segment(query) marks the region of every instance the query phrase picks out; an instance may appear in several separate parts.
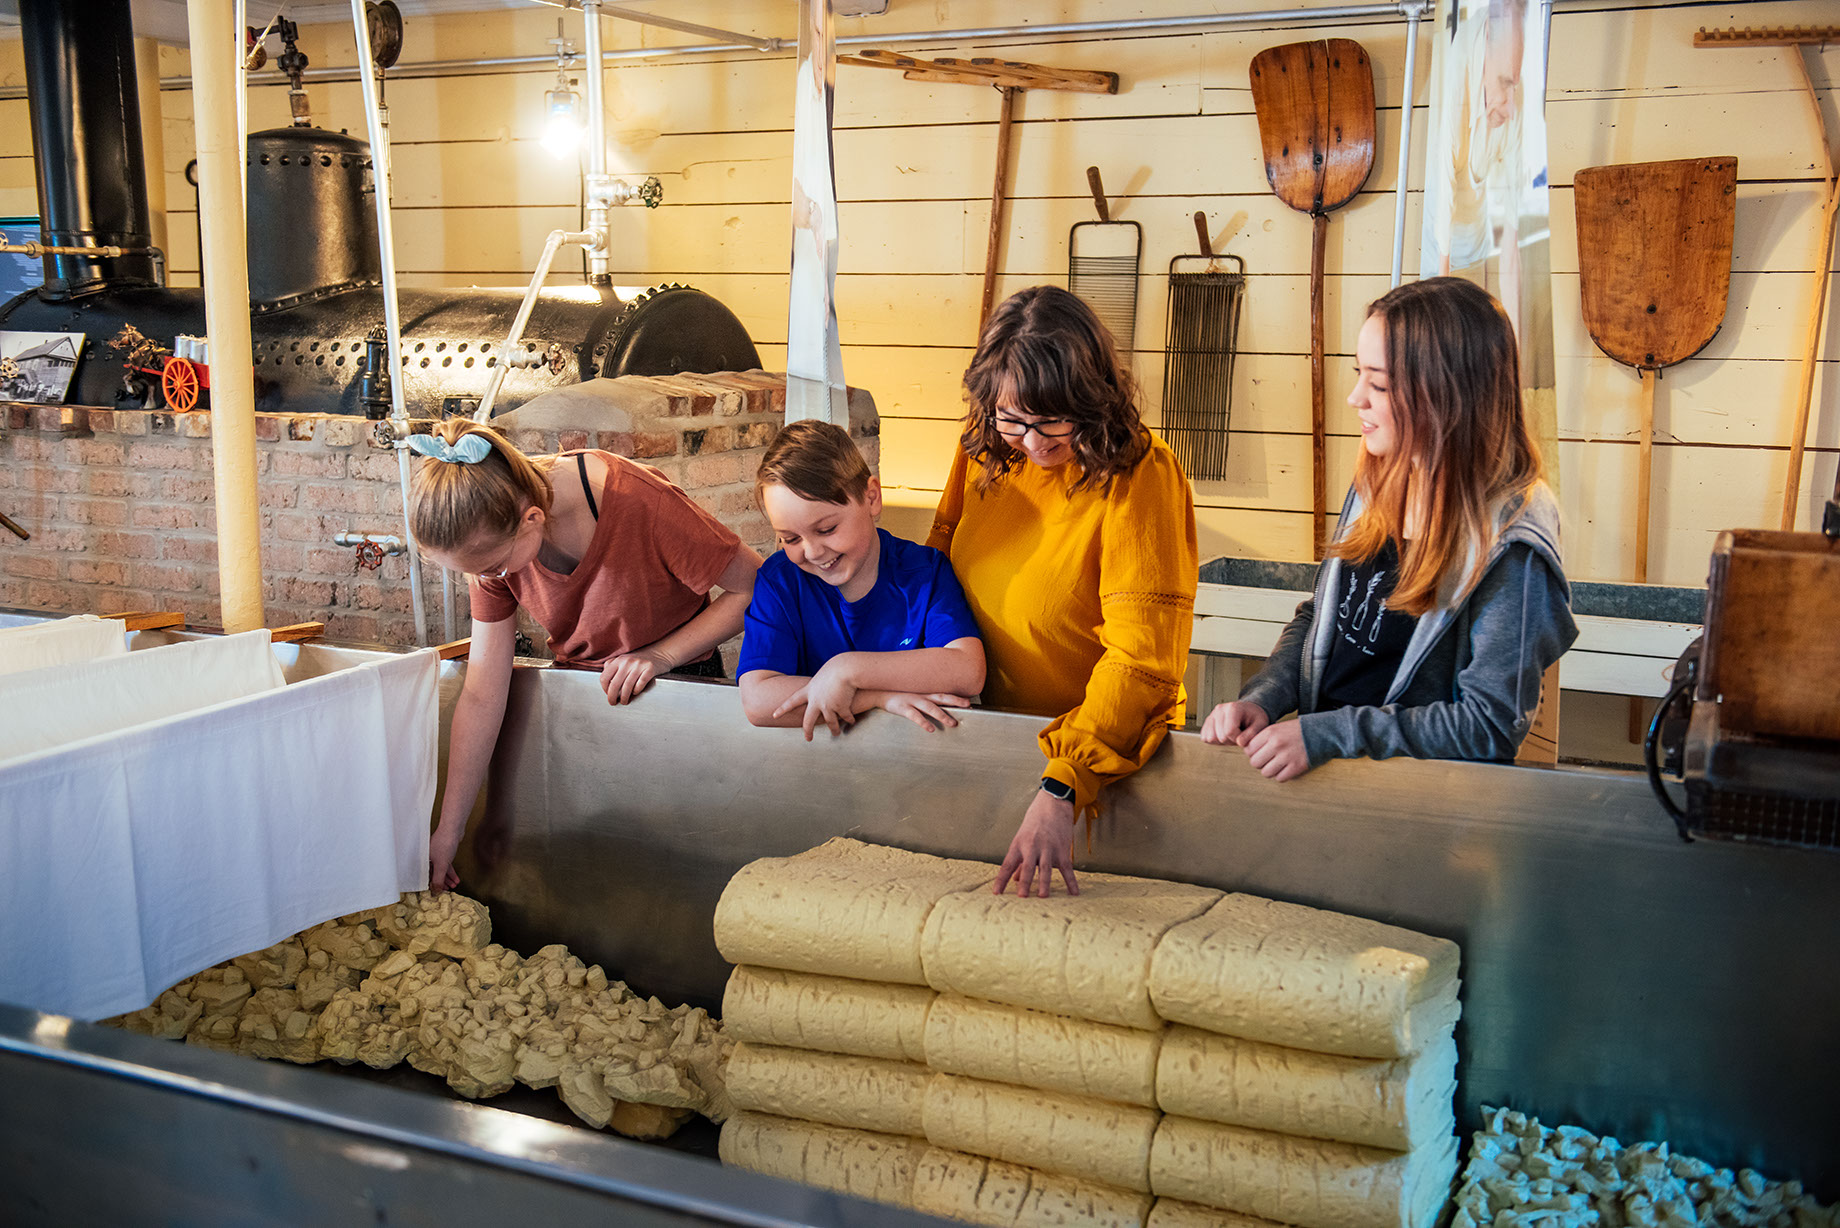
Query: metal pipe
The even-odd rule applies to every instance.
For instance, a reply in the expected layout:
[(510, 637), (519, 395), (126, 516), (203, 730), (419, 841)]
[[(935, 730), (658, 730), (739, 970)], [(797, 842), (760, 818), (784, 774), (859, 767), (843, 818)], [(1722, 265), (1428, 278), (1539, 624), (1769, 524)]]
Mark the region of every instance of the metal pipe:
[(401, 332), (387, 170), (387, 138), (379, 108), (364, 0), (351, 0), (357, 57), (373, 164), (392, 408), (391, 419), (397, 427), (394, 445), (397, 456), (406, 540), (408, 544), (412, 612), (418, 646), (427, 647), (428, 640), (419, 551), (409, 524), (410, 465), (406, 443), (408, 419), (404, 400), (401, 352)]
[(512, 354), (521, 338), (555, 256), (561, 246), (571, 244), (591, 247), (595, 237), (591, 232), (568, 232), (558, 229), (550, 233), (517, 314), (493, 370), (486, 392), (473, 416), (475, 421), (487, 422), (506, 373), (511, 365)]
[[(653, 26), (713, 39), (745, 44), (761, 51), (778, 51), (784, 49), (783, 41), (775, 38), (760, 38), (736, 32), (713, 28), (620, 7), (596, 5), (609, 15), (640, 24)], [(584, 2), (584, 13), (588, 5)]]
[(353, 547), (365, 544), (377, 545), (385, 556), (391, 556), (405, 553), (408, 548), (404, 540), (394, 535), (372, 534), (348, 531), (344, 531), (336, 534), (333, 540), (339, 547)]
[(239, 182), (246, 151), (239, 145), (235, 119), (236, 63), (241, 57), (240, 36), (234, 44), (227, 36), (233, 19), (233, 0), (195, 0), (187, 6), (191, 50), (198, 81), (194, 105), (202, 242), (201, 258), (207, 329), (217, 361), (212, 370), (212, 445), (221, 614), (224, 631), (234, 633), (264, 627), (259, 513), (256, 477), (255, 409), (245, 219)]
[[(149, 241), (147, 190), (138, 91), (133, 87), (135, 56), (129, 0), (25, 0), (17, 6), (42, 238), (50, 245), (142, 247)], [(45, 294), (63, 295), (110, 283), (145, 284), (153, 279), (153, 269), (143, 255), (105, 264), (54, 257), (44, 260)]]
[[(1237, 14), (1202, 14), (1192, 16), (931, 31), (927, 30), (839, 37), (836, 46), (884, 47), (915, 44), (941, 45), (975, 39), (1024, 38), (1033, 40), (1051, 36), (1212, 28), (1253, 24), (1318, 24), (1323, 22), (1404, 16), (1404, 0), (1391, 3), (1277, 10)], [(542, 55), (425, 62), (393, 66), (392, 73), (397, 79), (477, 74), (483, 69), (509, 73), (538, 69), (553, 71), (554, 55)], [(603, 50), (602, 61), (669, 59), (706, 54), (759, 52), (751, 42)], [(351, 67), (308, 69), (303, 78), (316, 81), (351, 81), (358, 75)], [(189, 89), (189, 77), (171, 77), (162, 80), (162, 89)], [(796, 42), (772, 39), (781, 46), (763, 54), (796, 55)], [(0, 90), (0, 99), (23, 96), (23, 90)]]
[(0, 243), (0, 252), (39, 257), (47, 255), (73, 255), (97, 258), (116, 258), (128, 255), (150, 255), (163, 258), (164, 253), (158, 247), (150, 246), (125, 247), (110, 245), (100, 246), (49, 245), (31, 241), (17, 244)]
[(609, 261), (610, 217), (607, 195), (605, 111), (603, 85), (604, 67), (602, 53), (599, 0), (581, 0), (584, 23), (585, 74), (587, 93), (589, 162), (584, 185), (584, 198), (586, 202), (586, 230), (597, 237), (588, 248), (590, 284), (598, 286), (610, 285)]
[(1400, 141), (1397, 161), (1395, 201), (1395, 226), (1392, 255), (1391, 286), (1396, 287), (1401, 284), (1403, 273), (1403, 256), (1415, 89), (1416, 54), (1420, 23), (1426, 6), (1423, 0), (1407, 0), (1402, 4), (1408, 24), (1403, 89)]

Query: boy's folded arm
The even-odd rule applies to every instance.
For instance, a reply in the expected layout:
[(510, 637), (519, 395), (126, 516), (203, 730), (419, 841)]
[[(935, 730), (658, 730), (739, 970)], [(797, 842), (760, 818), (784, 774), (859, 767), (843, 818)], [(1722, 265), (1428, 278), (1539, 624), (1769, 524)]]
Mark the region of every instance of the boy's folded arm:
[(861, 690), (919, 694), (949, 694), (973, 697), (983, 690), (986, 668), (984, 646), (979, 638), (967, 635), (940, 647), (884, 652), (850, 652), (831, 659), (824, 668), (840, 670), (845, 679)]
[[(781, 706), (798, 695), (812, 681), (808, 677), (778, 673), (770, 670), (754, 670), (744, 674), (739, 682), (744, 710), (751, 724), (758, 727), (795, 728), (802, 726), (805, 706), (802, 702), (784, 713), (776, 714)], [(852, 713), (858, 714), (885, 706), (890, 699), (905, 692), (887, 689), (858, 688), (851, 703)]]
[(750, 723), (760, 727), (796, 727), (802, 723), (802, 711), (799, 707), (781, 715), (774, 715), (780, 706), (800, 692), (810, 681), (807, 677), (785, 674), (766, 669), (757, 669), (743, 673), (739, 680), (739, 688), (745, 713)]

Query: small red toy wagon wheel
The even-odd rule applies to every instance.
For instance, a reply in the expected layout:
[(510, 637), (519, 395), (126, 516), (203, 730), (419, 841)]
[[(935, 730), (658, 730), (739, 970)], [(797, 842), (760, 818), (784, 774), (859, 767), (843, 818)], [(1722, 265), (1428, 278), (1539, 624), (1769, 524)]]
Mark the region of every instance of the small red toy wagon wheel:
[(197, 405), (200, 387), (200, 382), (196, 368), (190, 360), (174, 356), (167, 359), (162, 369), (162, 388), (167, 405), (175, 412), (188, 412)]

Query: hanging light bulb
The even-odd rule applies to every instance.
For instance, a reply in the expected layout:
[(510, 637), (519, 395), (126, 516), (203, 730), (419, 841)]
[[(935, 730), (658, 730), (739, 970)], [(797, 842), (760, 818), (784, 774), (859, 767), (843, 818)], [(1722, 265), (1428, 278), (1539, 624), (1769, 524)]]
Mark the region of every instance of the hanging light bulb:
[(585, 129), (582, 121), (580, 96), (571, 88), (567, 73), (574, 56), (573, 44), (562, 36), (562, 22), (558, 18), (558, 38), (550, 40), (557, 50), (557, 77), (555, 88), (546, 91), (544, 129), (539, 143), (554, 156), (562, 159), (578, 152), (585, 142)]
[(560, 88), (547, 91), (545, 97), (545, 126), (540, 142), (552, 155), (561, 158), (576, 152), (583, 146), (585, 133), (579, 115), (579, 96), (563, 83)]

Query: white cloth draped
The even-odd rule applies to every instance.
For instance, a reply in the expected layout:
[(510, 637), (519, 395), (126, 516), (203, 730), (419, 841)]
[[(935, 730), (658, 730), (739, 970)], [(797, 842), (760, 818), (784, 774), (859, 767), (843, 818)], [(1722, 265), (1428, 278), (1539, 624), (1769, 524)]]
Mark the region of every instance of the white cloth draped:
[[(425, 651), (386, 659), (53, 746), (0, 765), (0, 1001), (89, 1020), (140, 1008), (180, 979), (235, 955), (260, 949), (330, 917), (391, 902), (402, 892), (425, 888), (438, 737), (437, 657)], [(168, 652), (162, 648), (129, 654), (129, 660)]]
[(65, 665), (123, 655), (127, 653), (125, 624), (122, 620), (83, 615), (68, 618), (0, 628), (0, 675), (9, 675), (50, 666)]
[(0, 676), (0, 769), (20, 757), (285, 686), (285, 680), (265, 629), (232, 636), (183, 642), (70, 665), (56, 665)]

